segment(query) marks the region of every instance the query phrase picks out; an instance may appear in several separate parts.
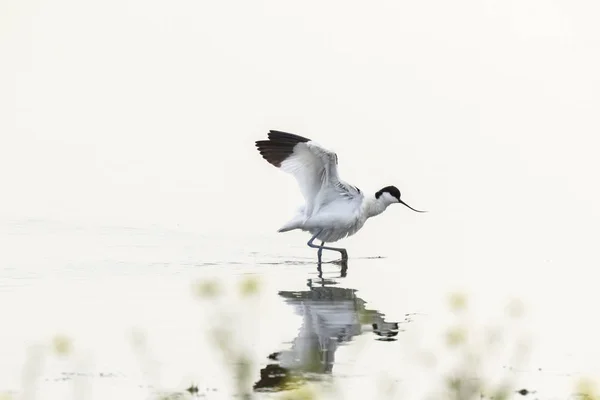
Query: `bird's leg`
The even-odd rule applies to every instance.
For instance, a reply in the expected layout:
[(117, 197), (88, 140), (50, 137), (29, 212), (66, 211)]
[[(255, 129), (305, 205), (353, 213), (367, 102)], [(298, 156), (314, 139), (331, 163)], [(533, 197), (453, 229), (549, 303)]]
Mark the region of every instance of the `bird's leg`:
[(348, 259), (348, 255), (346, 249), (341, 248), (337, 248), (324, 246), (323, 245), (319, 248), (321, 249), (325, 249), (339, 252), (341, 254), (341, 258), (340, 262), (343, 263), (347, 263)]
[(324, 246), (325, 242), (323, 240), (319, 248), (318, 252), (319, 260), (321, 260), (321, 258), (322, 250), (325, 249), (337, 251), (339, 251), (341, 255), (341, 258), (340, 263), (344, 263), (347, 262), (348, 258), (347, 252), (345, 249), (339, 248), (328, 247)]
[(318, 253), (318, 257), (319, 265), (321, 262), (321, 257), (323, 249), (335, 251), (339, 252), (341, 254), (341, 258), (340, 262), (342, 265), (347, 264), (348, 259), (348, 255), (346, 249), (324, 246), (325, 242), (324, 244), (323, 240), (320, 246), (313, 244), (313, 242), (316, 238), (323, 230), (318, 231), (307, 243), (308, 246), (312, 248), (317, 248), (318, 250), (317, 255)]
[(319, 263), (321, 262), (321, 258), (322, 254), (323, 246), (325, 242), (323, 241), (322, 240), (320, 247), (319, 245), (318, 253), (317, 251)]
[(342, 263), (341, 264), (340, 277), (342, 277), (342, 278), (347, 276), (347, 271), (348, 267), (347, 265), (347, 261)]
[(319, 249), (317, 255), (318, 253), (318, 261), (320, 267), (321, 261), (322, 249), (322, 245), (320, 246), (313, 244), (313, 242), (316, 238), (322, 231), (323, 230), (319, 230), (307, 243), (307, 245), (312, 248), (316, 248)]
[(318, 253), (318, 265), (317, 263), (318, 276), (321, 280), (322, 278), (322, 258), (321, 260), (322, 252), (322, 247), (324, 243), (323, 241), (320, 246), (314, 245), (313, 242), (316, 238), (322, 231), (321, 229), (320, 231), (315, 234), (307, 243), (308, 246), (312, 248), (317, 248), (318, 250), (317, 255)]

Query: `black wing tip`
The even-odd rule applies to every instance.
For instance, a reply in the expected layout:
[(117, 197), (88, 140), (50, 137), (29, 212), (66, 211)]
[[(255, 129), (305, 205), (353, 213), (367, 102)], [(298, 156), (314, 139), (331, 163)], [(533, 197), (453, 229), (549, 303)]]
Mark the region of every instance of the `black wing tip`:
[(269, 130), (268, 136), (270, 140), (279, 141), (289, 141), (297, 143), (301, 143), (311, 141), (311, 139), (298, 135), (287, 132), (276, 130)]
[(299, 143), (304, 143), (310, 141), (310, 139), (297, 135), (286, 132), (274, 130), (270, 130), (268, 134), (268, 140), (261, 140), (255, 141), (255, 145), (265, 160), (276, 167), (280, 167), (282, 162), (292, 154), (295, 146)]

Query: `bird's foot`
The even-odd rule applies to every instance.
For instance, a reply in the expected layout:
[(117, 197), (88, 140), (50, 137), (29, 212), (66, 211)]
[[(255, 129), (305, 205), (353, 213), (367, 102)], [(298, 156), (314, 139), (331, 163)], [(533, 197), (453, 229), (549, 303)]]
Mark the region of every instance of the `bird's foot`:
[(341, 255), (341, 259), (343, 262), (347, 262), (348, 260), (348, 254), (346, 250), (344, 249), (343, 249), (340, 251)]
[(332, 264), (340, 265), (341, 266), (340, 273), (340, 277), (346, 277), (347, 273), (348, 266), (347, 261), (347, 256), (346, 258), (342, 258), (338, 260), (331, 261)]
[(347, 250), (343, 249), (339, 252), (341, 253), (341, 258), (339, 264), (341, 267), (340, 273), (340, 277), (346, 277), (347, 273), (348, 265), (347, 266), (348, 258)]
[(346, 250), (345, 249), (344, 249), (337, 250), (340, 252), (341, 258), (338, 260), (332, 261), (332, 263), (340, 265), (340, 264), (344, 264), (348, 262), (348, 254)]

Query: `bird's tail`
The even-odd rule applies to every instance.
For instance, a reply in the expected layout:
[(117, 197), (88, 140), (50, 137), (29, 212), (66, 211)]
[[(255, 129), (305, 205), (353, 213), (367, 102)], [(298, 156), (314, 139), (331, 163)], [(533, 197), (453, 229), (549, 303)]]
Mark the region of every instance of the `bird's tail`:
[(302, 226), (303, 218), (299, 217), (295, 217), (280, 228), (279, 228), (277, 232), (285, 232), (301, 228)]
[(280, 233), (282, 232), (285, 232), (290, 231), (298, 228), (284, 226), (284, 227), (281, 228), (276, 231)]

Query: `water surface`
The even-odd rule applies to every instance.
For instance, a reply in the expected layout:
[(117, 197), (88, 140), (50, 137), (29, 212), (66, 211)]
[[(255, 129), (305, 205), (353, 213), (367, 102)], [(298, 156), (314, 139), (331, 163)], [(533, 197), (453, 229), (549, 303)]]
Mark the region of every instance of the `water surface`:
[[(462, 375), (485, 382), (484, 396), (492, 396), (496, 387), (508, 378), (512, 389), (523, 388), (551, 399), (576, 394), (575, 381), (597, 369), (595, 337), (586, 329), (586, 313), (551, 313), (552, 299), (544, 299), (546, 314), (539, 311), (525, 289), (518, 303), (510, 291), (489, 280), (467, 280), (437, 267), (412, 266), (400, 253), (384, 256), (353, 256), (352, 251), (345, 277), (339, 265), (324, 262), (319, 273), (312, 250), (288, 244), (282, 236), (267, 238), (238, 235), (228, 238), (171, 230), (107, 226), (83, 226), (40, 220), (9, 221), (2, 225), (2, 237), (6, 245), (0, 271), (0, 302), (3, 327), (0, 336), (0, 390), (41, 399), (72, 395), (76, 398), (144, 398), (163, 396), (230, 398), (236, 391), (236, 375), (243, 371), (243, 387), (259, 398), (303, 387), (318, 387), (352, 399), (395, 394), (418, 398), (448, 390), (448, 376)], [(576, 307), (580, 299), (573, 293), (559, 299)], [(450, 297), (459, 281), (463, 283), (460, 296)], [(578, 341), (562, 334), (564, 330), (577, 332)], [(470, 353), (481, 359), (477, 362), (465, 356)]]

